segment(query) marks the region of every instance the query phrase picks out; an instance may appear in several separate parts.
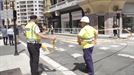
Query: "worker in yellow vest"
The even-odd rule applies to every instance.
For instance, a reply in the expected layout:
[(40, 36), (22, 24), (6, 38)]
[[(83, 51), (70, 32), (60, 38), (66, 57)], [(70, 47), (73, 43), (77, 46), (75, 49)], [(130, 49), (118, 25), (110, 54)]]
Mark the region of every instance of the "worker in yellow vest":
[(51, 35), (51, 37), (44, 35), (41, 33), (39, 28), (37, 24), (35, 24), (39, 21), (38, 20), (36, 15), (32, 15), (31, 17), (30, 15), (30, 20), (25, 27), (25, 34), (27, 42), (27, 46), (30, 56), (30, 63), (31, 71), (31, 75), (40, 75), (38, 71), (39, 59), (39, 57), (40, 53), (39, 55), (40, 51), (39, 50), (41, 46), (40, 39), (40, 38), (52, 40), (54, 41), (56, 38), (57, 37), (52, 37)]
[(83, 49), (83, 53), (85, 53), (83, 55), (87, 69), (88, 73), (88, 75), (94, 75), (94, 69), (92, 57), (92, 54), (95, 43), (96, 45), (97, 34), (98, 36), (97, 31), (97, 30), (89, 25), (90, 21), (88, 17), (87, 16), (83, 16), (85, 17), (82, 17), (80, 21), (80, 25), (82, 28), (79, 33), (77, 37), (78, 40), (77, 40), (79, 44), (79, 46), (80, 44)]

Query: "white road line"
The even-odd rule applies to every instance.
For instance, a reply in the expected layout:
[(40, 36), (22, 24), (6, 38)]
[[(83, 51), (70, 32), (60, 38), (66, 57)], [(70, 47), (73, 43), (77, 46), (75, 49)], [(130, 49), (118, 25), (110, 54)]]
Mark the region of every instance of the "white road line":
[(68, 47), (72, 48), (76, 46), (74, 45), (70, 45), (72, 44), (68, 45)]
[[(40, 53), (41, 51), (40, 58), (41, 58), (49, 64), (55, 68), (60, 71), (65, 75), (76, 75), (73, 71), (69, 71), (69, 69), (61, 65), (53, 60), (47, 56), (43, 55), (42, 51), (43, 52), (41, 49)], [(26, 45), (24, 42), (20, 41), (25, 47)]]
[(119, 45), (110, 45), (110, 47), (119, 47)]
[(99, 49), (103, 50), (107, 50), (111, 48), (109, 47), (99, 47)]
[(118, 56), (126, 57), (129, 58), (134, 59), (134, 56), (126, 54), (118, 54)]
[(120, 43), (120, 45), (128, 45), (125, 43)]
[[(53, 48), (52, 45), (53, 44), (45, 43), (41, 43), (48, 47)], [(60, 51), (67, 51), (65, 49), (61, 48), (59, 48), (55, 47), (55, 50)]]
[(83, 56), (81, 55), (83, 54), (75, 53), (71, 55), (75, 58), (77, 58)]

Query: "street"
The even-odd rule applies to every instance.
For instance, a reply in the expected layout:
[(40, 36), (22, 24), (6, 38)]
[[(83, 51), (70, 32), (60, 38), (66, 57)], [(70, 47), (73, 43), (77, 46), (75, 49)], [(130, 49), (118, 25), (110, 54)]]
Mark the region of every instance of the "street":
[[(134, 75), (134, 46), (133, 46), (134, 44), (133, 37), (132, 37), (128, 39), (115, 39), (106, 37), (102, 38), (98, 38), (98, 43), (94, 48), (93, 56), (94, 62), (95, 71), (95, 75)], [(53, 48), (52, 47), (51, 41), (45, 40), (42, 41), (43, 44), (47, 46), (49, 50), (53, 50), (52, 54), (44, 54), (46, 53), (42, 50), (41, 49), (40, 58), (40, 68), (44, 70), (42, 74), (43, 75), (87, 75), (83, 58), (83, 52), (81, 47), (77, 44), (76, 40), (77, 40), (75, 36), (71, 36), (55, 35), (57, 36), (56, 47), (54, 51)], [(26, 47), (26, 43), (25, 39), (23, 35), (21, 35), (20, 39), (21, 43), (22, 44), (18, 45), (18, 50), (22, 50), (24, 49), (26, 50), (22, 52), (19, 54), (24, 53), (28, 56), (28, 53)], [(13, 52), (7, 51), (9, 52), (7, 52), (3, 49), (9, 47), (7, 46), (3, 46), (1, 43), (0, 48), (0, 57), (4, 56), (5, 55), (13, 55)], [(1, 61), (0, 62), (4, 63), (5, 62)], [(26, 75), (30, 75), (28, 74), (23, 74)], [(2, 41), (1, 42), (2, 44)], [(12, 48), (13, 50), (13, 47)]]

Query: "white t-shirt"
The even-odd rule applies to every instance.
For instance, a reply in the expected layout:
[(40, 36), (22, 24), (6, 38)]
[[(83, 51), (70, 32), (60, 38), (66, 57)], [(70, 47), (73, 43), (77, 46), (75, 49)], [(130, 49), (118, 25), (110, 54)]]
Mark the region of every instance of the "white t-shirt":
[(7, 34), (14, 35), (14, 31), (13, 28), (9, 28), (7, 31)]
[(35, 27), (35, 32), (36, 34), (40, 33), (40, 30), (38, 26)]

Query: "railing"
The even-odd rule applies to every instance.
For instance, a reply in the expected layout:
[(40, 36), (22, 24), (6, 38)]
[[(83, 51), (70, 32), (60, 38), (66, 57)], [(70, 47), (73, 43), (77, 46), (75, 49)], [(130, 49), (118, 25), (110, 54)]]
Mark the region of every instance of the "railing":
[(66, 0), (69, 2), (73, 1), (75, 0)]
[(54, 28), (54, 33), (68, 33), (71, 34), (69, 33), (76, 34), (80, 31), (80, 28)]
[(62, 1), (58, 3), (57, 2), (57, 6), (58, 6), (62, 5), (66, 3), (66, 1)]

